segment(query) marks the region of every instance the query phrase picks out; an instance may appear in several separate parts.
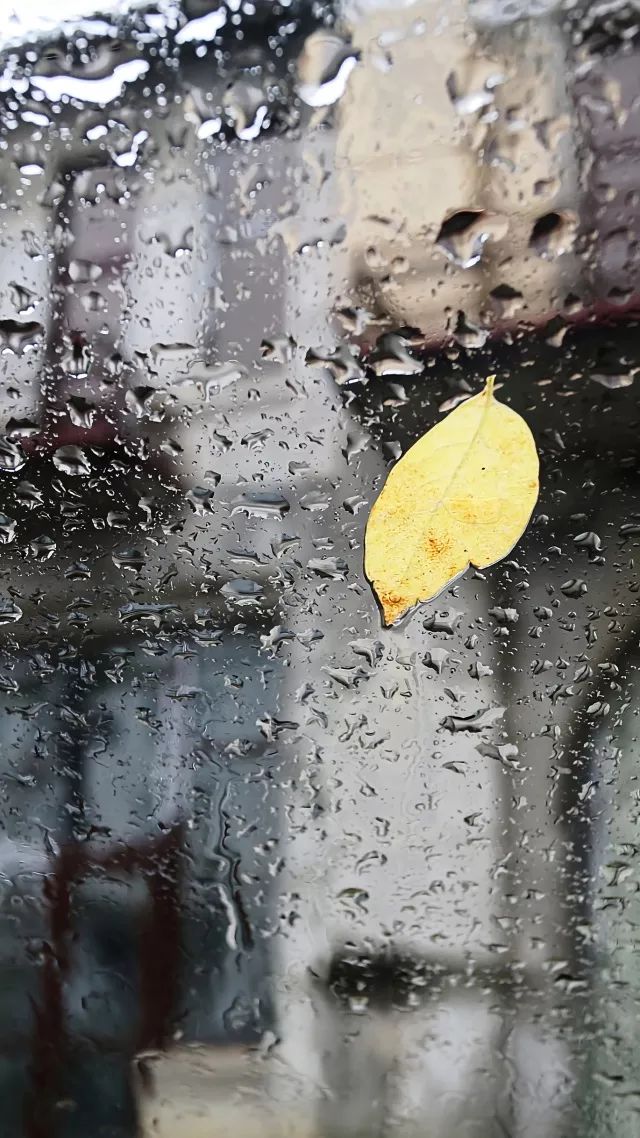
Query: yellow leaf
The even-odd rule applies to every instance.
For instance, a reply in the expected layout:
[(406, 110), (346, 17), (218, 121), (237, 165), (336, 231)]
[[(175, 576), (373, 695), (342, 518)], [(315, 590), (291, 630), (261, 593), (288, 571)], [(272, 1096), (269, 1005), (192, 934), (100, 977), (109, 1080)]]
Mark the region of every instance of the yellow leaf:
[(370, 514), (365, 536), (365, 571), (374, 588), (382, 608), (385, 624), (392, 624), (417, 602), (431, 600), (471, 565), (481, 570), (505, 557), (512, 549), (526, 528), (537, 499), (539, 463), (535, 443), (529, 427), (517, 413), (494, 398), (492, 375), (481, 393), (460, 405), (411, 447), (392, 470)]

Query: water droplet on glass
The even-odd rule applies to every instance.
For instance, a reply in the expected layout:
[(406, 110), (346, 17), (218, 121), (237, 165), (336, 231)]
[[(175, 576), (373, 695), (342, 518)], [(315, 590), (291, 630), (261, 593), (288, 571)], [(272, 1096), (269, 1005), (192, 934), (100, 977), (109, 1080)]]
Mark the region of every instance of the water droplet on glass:
[(377, 341), (375, 351), (367, 361), (368, 365), (378, 377), (416, 375), (423, 372), (424, 366), (422, 362), (411, 355), (408, 350), (409, 341), (401, 335), (396, 333), (384, 333)]
[(157, 628), (161, 626), (163, 618), (168, 616), (176, 611), (173, 605), (161, 603), (141, 602), (129, 602), (119, 608), (119, 619), (124, 624), (131, 624), (137, 622), (151, 625)]
[(218, 33), (226, 24), (228, 15), (224, 5), (188, 20), (180, 27), (175, 37), (176, 44), (180, 45), (195, 42), (209, 42), (215, 39)]
[(495, 101), (495, 89), (505, 82), (506, 76), (498, 72), (488, 75), (482, 85), (477, 86), (467, 80), (463, 72), (451, 71), (446, 80), (446, 89), (452, 104), (459, 115), (472, 115), (490, 106)]
[(24, 286), (15, 282), (11, 282), (9, 288), (13, 305), (21, 316), (28, 316), (34, 311), (38, 298), (37, 294)]
[(538, 218), (533, 227), (529, 241), (530, 247), (541, 257), (551, 259), (569, 251), (573, 246), (577, 230), (577, 216), (570, 211), (551, 211)]
[(468, 350), (478, 349), (483, 347), (487, 340), (489, 335), (489, 330), (473, 323), (464, 312), (459, 311), (457, 320), (453, 334), (455, 340), (463, 347)]
[(93, 426), (97, 408), (94, 403), (81, 396), (72, 396), (68, 400), (66, 404), (72, 424), (76, 426), (88, 429)]
[(498, 707), (494, 708), (484, 708), (468, 715), (448, 715), (442, 721), (441, 726), (453, 733), (464, 732), (478, 733), (498, 722), (505, 715), (505, 708)]
[(11, 543), (15, 537), (16, 524), (15, 520), (9, 517), (5, 513), (0, 513), (0, 543), (7, 544)]
[(187, 492), (186, 497), (192, 508), (195, 513), (201, 516), (212, 513), (214, 509), (214, 499), (213, 501), (214, 490), (209, 487), (195, 486)]
[(262, 358), (275, 363), (285, 364), (291, 359), (295, 348), (295, 342), (291, 337), (283, 336), (277, 336), (263, 339), (260, 346)]
[(251, 579), (237, 578), (226, 582), (220, 589), (221, 594), (238, 605), (243, 605), (254, 604), (264, 591), (262, 586)]
[(309, 366), (327, 368), (335, 382), (340, 385), (364, 380), (364, 373), (357, 360), (346, 345), (342, 345), (333, 351), (325, 352), (320, 348), (307, 350), (305, 361)]
[(574, 538), (574, 543), (579, 546), (585, 547), (591, 552), (600, 553), (602, 550), (602, 542), (599, 536), (594, 531), (589, 531), (578, 534)]
[(32, 420), (27, 418), (16, 419), (11, 417), (7, 423), (7, 436), (13, 439), (18, 438), (28, 438), (37, 434), (39, 429), (38, 424)]
[(43, 534), (33, 539), (30, 543), (31, 552), (36, 560), (41, 561), (47, 561), (55, 554), (57, 546), (56, 540), (47, 535)]
[(524, 300), (523, 295), (520, 291), (505, 283), (498, 285), (490, 291), (490, 298), (492, 306), (497, 315), (501, 319), (512, 319), (522, 306)]
[(112, 559), (117, 568), (120, 568), (138, 573), (144, 565), (145, 561), (144, 553), (134, 548), (125, 548), (113, 552)]
[(436, 238), (436, 243), (452, 262), (465, 269), (475, 266), (481, 259), (485, 243), (490, 240), (498, 240), (504, 238), (508, 230), (508, 220), (504, 217), (481, 209), (469, 210), (456, 211), (445, 219)]
[(245, 491), (232, 501), (231, 515), (243, 513), (248, 517), (267, 519), (278, 519), (284, 517), (290, 508), (290, 503), (283, 495), (267, 491)]
[(15, 498), (20, 505), (30, 510), (42, 505), (43, 499), (42, 491), (28, 481), (19, 481), (15, 490)]
[(634, 381), (637, 369), (631, 369), (623, 371), (593, 371), (591, 374), (591, 379), (598, 383), (603, 387), (612, 390), (630, 387)]
[(26, 461), (26, 457), (19, 444), (6, 437), (0, 437), (0, 471), (13, 472), (20, 470), (24, 465)]
[(313, 33), (307, 37), (298, 63), (299, 77), (298, 93), (303, 102), (312, 107), (325, 107), (333, 105), (341, 98), (345, 91), (349, 77), (358, 62), (359, 54), (337, 35), (324, 30)]
[(43, 93), (44, 97), (54, 103), (71, 99), (98, 104), (104, 106), (116, 100), (122, 93), (126, 85), (136, 81), (149, 70), (149, 63), (142, 59), (130, 59), (114, 67), (111, 73), (99, 78), (85, 78), (66, 73), (55, 75), (34, 74), (30, 80), (34, 87)]
[(567, 597), (576, 598), (583, 596), (587, 591), (587, 584), (582, 578), (572, 578), (561, 585), (561, 590)]
[(247, 141), (256, 139), (263, 128), (267, 125), (268, 107), (264, 91), (259, 87), (249, 81), (243, 79), (235, 82), (224, 92), (223, 101), (223, 107), (229, 120), (233, 127), (238, 138)]
[(68, 475), (75, 476), (87, 476), (91, 474), (91, 466), (84, 450), (78, 446), (72, 445), (66, 445), (58, 448), (54, 453), (53, 458), (54, 467)]
[(166, 392), (150, 385), (139, 385), (131, 389), (128, 389), (125, 394), (125, 402), (129, 410), (133, 412), (138, 419), (146, 418), (156, 422), (162, 421), (164, 414), (164, 406), (163, 402)]
[(0, 625), (14, 623), (20, 620), (23, 614), (22, 610), (15, 602), (7, 600), (0, 600)]
[(43, 334), (43, 326), (38, 322), (32, 321), (21, 322), (10, 319), (0, 320), (0, 350), (12, 352), (20, 356), (24, 353), (36, 347)]
[(337, 557), (327, 557), (323, 558), (311, 558), (308, 562), (308, 568), (321, 577), (326, 577), (335, 580), (345, 580), (348, 572), (348, 565), (344, 559)]

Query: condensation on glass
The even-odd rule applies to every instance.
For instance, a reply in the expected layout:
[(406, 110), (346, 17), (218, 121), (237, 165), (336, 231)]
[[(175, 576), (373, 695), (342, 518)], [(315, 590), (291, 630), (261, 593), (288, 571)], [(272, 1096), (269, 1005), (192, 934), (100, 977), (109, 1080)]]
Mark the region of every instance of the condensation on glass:
[[(639, 419), (637, 409), (640, 170), (639, 23), (635, 4), (417, 0), (413, 3), (171, 0), (143, 4), (10, 1), (0, 14), (0, 705), (0, 1128), (3, 1138), (209, 1138), (221, 1135), (327, 1138), (633, 1138), (638, 1132), (639, 867), (638, 698)], [(388, 470), (412, 442), (494, 374), (501, 397), (527, 418), (541, 453), (541, 496), (529, 529), (508, 559), (483, 573), (469, 571), (437, 599), (386, 630), (363, 572), (363, 527)]]

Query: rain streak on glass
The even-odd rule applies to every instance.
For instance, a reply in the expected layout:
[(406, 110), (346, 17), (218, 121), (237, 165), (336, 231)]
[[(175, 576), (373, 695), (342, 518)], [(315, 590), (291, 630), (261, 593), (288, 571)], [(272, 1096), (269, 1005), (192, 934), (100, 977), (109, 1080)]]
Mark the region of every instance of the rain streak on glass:
[[(0, 850), (0, 1138), (283, 1138), (637, 1138), (640, 1091), (636, 1062), (640, 866), (638, 760), (640, 469), (639, 417), (640, 23), (636, 4), (517, 0), (106, 0), (7, 1), (0, 11)], [(527, 421), (540, 457), (540, 496), (523, 536), (499, 563), (466, 572), (387, 628), (364, 570), (364, 529), (389, 473), (417, 440), (484, 389), (493, 374), (496, 398)], [(491, 451), (473, 486), (443, 450), (405, 514), (425, 529), (442, 482), (463, 534), (466, 504), (481, 495), (486, 530), (511, 484), (484, 492)], [(405, 573), (417, 535), (402, 531), (389, 554)]]

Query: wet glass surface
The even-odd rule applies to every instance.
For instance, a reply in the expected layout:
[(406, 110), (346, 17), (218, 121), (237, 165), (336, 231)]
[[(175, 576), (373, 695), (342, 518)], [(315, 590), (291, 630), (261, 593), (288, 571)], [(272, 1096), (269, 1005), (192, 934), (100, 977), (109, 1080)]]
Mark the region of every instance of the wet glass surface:
[[(638, 694), (639, 382), (640, 25), (635, 5), (423, 0), (414, 3), (182, 2), (12, 5), (0, 14), (0, 735), (0, 1133), (3, 1138), (209, 1138), (224, 1134), (337, 1138), (633, 1138), (640, 1132), (637, 1051), (639, 876)], [(509, 556), (483, 572), (472, 569), (392, 627), (385, 627), (362, 563), (365, 522), (391, 467), (423, 433), (482, 387), (493, 373), (498, 397), (527, 419), (541, 456), (541, 494), (528, 528)]]

